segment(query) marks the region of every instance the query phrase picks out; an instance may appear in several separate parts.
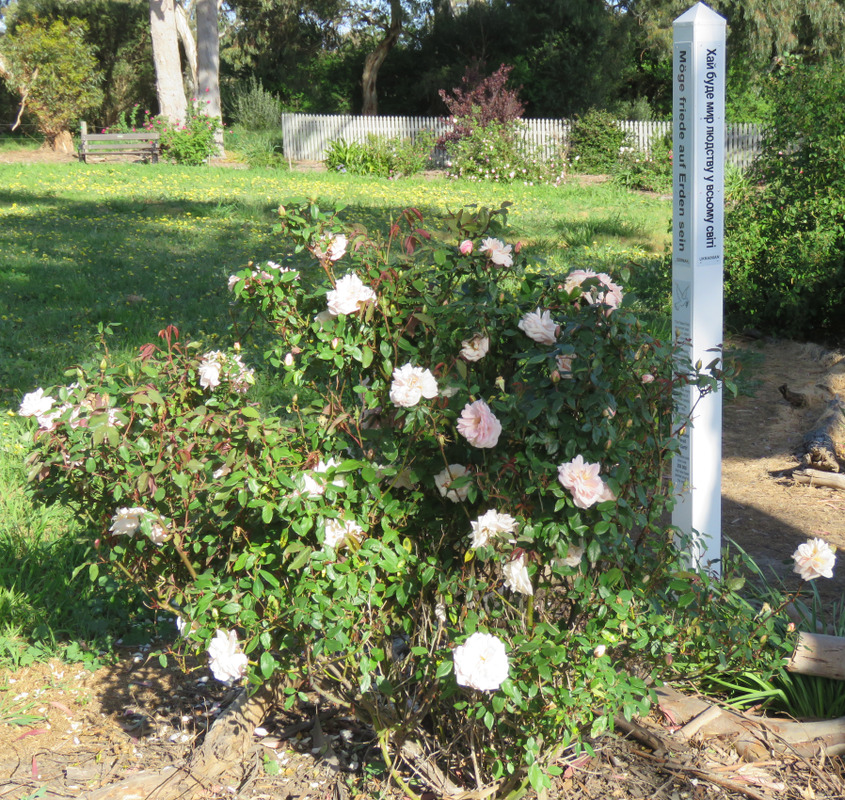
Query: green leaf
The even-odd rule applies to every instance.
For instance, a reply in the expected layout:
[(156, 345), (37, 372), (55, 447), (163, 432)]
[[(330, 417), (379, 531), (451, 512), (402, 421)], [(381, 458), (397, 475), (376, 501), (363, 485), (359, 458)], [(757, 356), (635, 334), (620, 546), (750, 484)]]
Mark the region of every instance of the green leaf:
[(261, 656), (259, 663), (259, 668), (265, 680), (271, 678), (277, 667), (277, 663), (273, 656), (268, 652), (264, 651)]
[(312, 549), (305, 547), (299, 554), (288, 566), (288, 570), (293, 571), (301, 569), (309, 559), (312, 553)]
[(453, 660), (447, 659), (440, 662), (437, 667), (435, 675), (436, 679), (441, 679), (452, 672), (453, 666)]

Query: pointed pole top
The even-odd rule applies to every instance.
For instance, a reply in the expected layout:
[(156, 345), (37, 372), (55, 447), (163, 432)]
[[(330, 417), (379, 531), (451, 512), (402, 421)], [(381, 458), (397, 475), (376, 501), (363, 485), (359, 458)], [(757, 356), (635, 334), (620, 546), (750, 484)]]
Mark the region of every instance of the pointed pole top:
[(685, 12), (674, 21), (674, 25), (690, 25), (697, 26), (701, 25), (710, 26), (726, 26), (726, 20), (703, 2), (698, 2)]

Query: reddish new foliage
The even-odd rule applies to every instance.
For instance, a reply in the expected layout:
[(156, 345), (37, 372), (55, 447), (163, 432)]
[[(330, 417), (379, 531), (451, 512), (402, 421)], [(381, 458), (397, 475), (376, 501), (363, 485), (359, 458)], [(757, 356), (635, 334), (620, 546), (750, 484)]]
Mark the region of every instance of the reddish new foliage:
[(518, 97), (521, 86), (515, 89), (505, 88), (513, 66), (503, 64), (491, 75), (484, 78), (477, 63), (467, 67), (461, 82), (461, 86), (453, 88), (451, 94), (441, 89), (439, 95), (449, 110), (455, 124), (453, 130), (438, 141), (438, 146), (442, 146), (445, 142), (455, 141), (472, 133), (472, 123), (484, 128), (492, 122), (506, 123), (521, 117), (525, 107)]

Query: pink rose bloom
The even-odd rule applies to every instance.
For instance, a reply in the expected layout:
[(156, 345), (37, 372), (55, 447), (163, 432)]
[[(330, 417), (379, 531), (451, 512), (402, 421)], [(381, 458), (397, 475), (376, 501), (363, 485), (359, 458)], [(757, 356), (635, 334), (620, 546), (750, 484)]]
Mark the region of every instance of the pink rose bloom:
[(213, 389), (220, 385), (221, 381), (222, 361), (224, 357), (221, 351), (212, 351), (205, 354), (198, 368), (199, 382), (201, 387), (205, 389)]
[(650, 373), (646, 373), (641, 376), (641, 383), (646, 384), (653, 382), (655, 379), (654, 375)]
[(525, 553), (521, 553), (519, 557), (506, 563), (503, 568), (504, 586), (514, 592), (523, 594), (529, 596), (533, 596), (533, 588), (527, 568)]
[(481, 691), (496, 691), (509, 676), (509, 664), (504, 643), (494, 635), (480, 632), (475, 632), (464, 643), (453, 650), (454, 674), (458, 685)]
[(512, 245), (506, 245), (500, 240), (490, 237), (482, 241), (480, 252), (486, 253), (491, 261), (498, 266), (510, 267), (513, 263), (513, 258), (511, 254), (512, 249)]
[(459, 247), (459, 250), (462, 255), (468, 255), (472, 253), (474, 246), (472, 240), (467, 239), (462, 241)]
[(576, 288), (580, 288), (583, 282), (588, 279), (597, 277), (597, 273), (591, 270), (573, 270), (566, 278), (563, 288), (568, 293), (572, 293)]
[(592, 278), (598, 278), (601, 287), (593, 286), (587, 291), (582, 292), (581, 297), (592, 305), (602, 304), (608, 307), (607, 311), (608, 315), (621, 304), (624, 294), (620, 286), (613, 282), (610, 276), (605, 273), (596, 273), (590, 270), (575, 270), (568, 275), (564, 284), (564, 290), (569, 293), (582, 286), (583, 282)]
[(480, 448), (490, 448), (495, 447), (502, 430), (501, 424), (484, 400), (479, 400), (465, 406), (457, 423), (458, 432), (467, 439), (472, 446)]
[(559, 480), (564, 487), (572, 493), (574, 503), (578, 508), (587, 509), (597, 503), (607, 500), (615, 499), (612, 492), (599, 475), (600, 465), (596, 463), (589, 463), (584, 461), (583, 457), (579, 454), (575, 459), (559, 466), (558, 471)]
[(39, 388), (33, 392), (24, 395), (18, 411), (19, 416), (39, 416), (47, 414), (52, 408), (56, 401), (53, 397), (44, 394), (43, 388)]
[(555, 343), (557, 338), (557, 325), (551, 318), (551, 314), (549, 310), (541, 311), (539, 307), (533, 312), (528, 313), (518, 322), (518, 327), (531, 339), (541, 344), (551, 345)]

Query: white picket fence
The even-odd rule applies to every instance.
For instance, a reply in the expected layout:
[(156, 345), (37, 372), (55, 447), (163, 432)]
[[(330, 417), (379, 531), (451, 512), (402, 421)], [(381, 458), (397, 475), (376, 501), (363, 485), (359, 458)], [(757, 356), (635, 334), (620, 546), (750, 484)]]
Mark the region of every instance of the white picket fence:
[[(387, 138), (413, 138), (421, 132), (431, 132), (438, 137), (450, 129), (450, 124), (436, 117), (416, 117), (289, 114), (282, 114), (282, 132), (285, 157), (293, 161), (323, 161), (329, 142), (340, 139), (348, 142), (364, 142), (370, 134)], [(739, 123), (726, 125), (725, 147), (726, 161), (740, 168), (747, 168), (761, 148), (763, 130), (760, 125)], [(527, 143), (544, 155), (560, 152), (565, 146), (569, 127), (568, 120), (544, 119), (526, 119), (524, 127), (524, 137)], [(630, 134), (632, 142), (641, 151), (648, 152), (653, 138), (671, 131), (671, 122), (619, 121), (621, 128)], [(442, 166), (447, 158), (446, 152), (434, 151), (434, 163)]]

